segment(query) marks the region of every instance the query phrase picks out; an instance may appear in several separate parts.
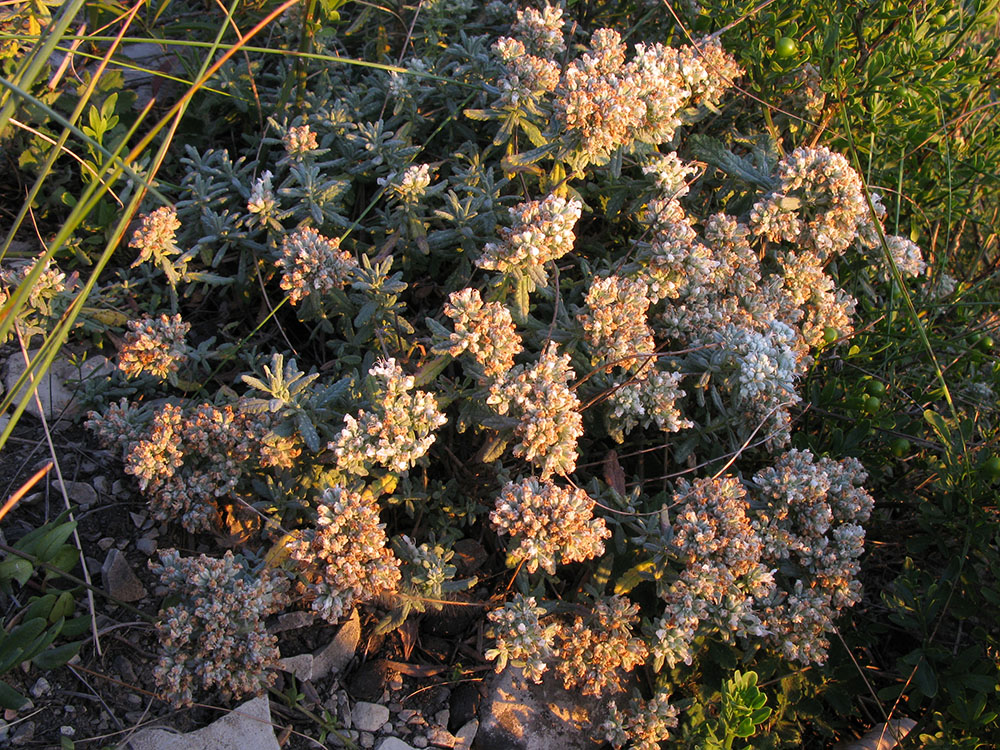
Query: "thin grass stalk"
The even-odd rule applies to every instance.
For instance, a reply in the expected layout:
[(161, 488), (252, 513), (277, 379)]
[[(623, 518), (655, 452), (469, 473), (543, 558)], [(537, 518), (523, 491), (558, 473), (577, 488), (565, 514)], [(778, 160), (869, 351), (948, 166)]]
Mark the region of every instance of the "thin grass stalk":
[[(63, 38), (75, 18), (85, 4), (86, 0), (72, 0), (64, 8), (58, 19), (41, 34), (38, 41), (26, 57), (21, 66), (15, 73), (11, 82), (15, 87), (29, 89), (35, 82), (55, 48)], [(16, 106), (16, 100), (11, 97), (11, 91), (0, 92), (0, 134), (3, 134)]]
[[(0, 449), (4, 446), (38, 384), (39, 378), (32, 378), (34, 372), (43, 373), (48, 369), (65, 340), (100, 274), (109, 261), (145, 195), (145, 190), (140, 189), (135, 194), (124, 211), (90, 277), (64, 314), (56, 328), (49, 335), (25, 372), (0, 404), (0, 410), (7, 408), (22, 386), (26, 389), (0, 437)], [(109, 182), (113, 183), (120, 175), (125, 164), (137, 161), (155, 137), (167, 124), (172, 122), (170, 132), (159, 148), (149, 172), (149, 182), (153, 179), (169, 149), (173, 133), (196, 90), (214, 75), (218, 70), (239, 48), (240, 44), (231, 46), (218, 61), (209, 66), (209, 61), (221, 45), (221, 38), (225, 29), (224, 24), (219, 30), (214, 47), (203, 63), (198, 82), (191, 88), (129, 153), (125, 159), (116, 164)], [(89, 201), (78, 203), (79, 215), (76, 224), (94, 207), (104, 192), (95, 183), (88, 187)], [(244, 39), (251, 38), (298, 0), (289, 0), (258, 23)], [(47, 252), (49, 258), (68, 239), (73, 230), (66, 222)], [(0, 324), (0, 339), (13, 323), (13, 316), (8, 315)], [(240, 0), (234, 0), (228, 11), (227, 21), (231, 18)], [(120, 152), (131, 136), (132, 131), (122, 139), (116, 152)], [(27, 293), (23, 283), (17, 290), (23, 294)], [(40, 274), (40, 263), (35, 269)], [(110, 169), (113, 162), (104, 165)]]

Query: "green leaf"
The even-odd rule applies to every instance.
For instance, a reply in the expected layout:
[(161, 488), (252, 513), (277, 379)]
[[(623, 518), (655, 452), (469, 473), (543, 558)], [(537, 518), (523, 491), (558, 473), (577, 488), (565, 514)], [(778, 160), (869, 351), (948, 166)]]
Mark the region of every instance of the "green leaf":
[(644, 561), (632, 567), (623, 573), (619, 578), (614, 587), (614, 593), (617, 595), (627, 594), (638, 585), (644, 581), (652, 580), (651, 572), (654, 564), (652, 561)]
[(76, 521), (71, 521), (59, 525), (52, 529), (39, 541), (37, 555), (38, 559), (44, 562), (50, 562), (58, 550), (66, 541), (76, 528)]
[(8, 559), (0, 563), (0, 581), (7, 582), (11, 580), (16, 580), (22, 587), (27, 582), (32, 574), (34, 569), (31, 563), (22, 558), (12, 556)]
[(315, 427), (309, 417), (305, 412), (298, 412), (296, 415), (296, 423), (298, 431), (309, 450), (314, 453), (320, 452), (320, 439)]
[(47, 623), (44, 618), (33, 618), (23, 622), (10, 632), (0, 638), (0, 674), (4, 673), (21, 661), (20, 657), (28, 649), (30, 645), (46, 627)]
[(721, 141), (703, 134), (692, 134), (688, 142), (694, 155), (727, 174), (741, 179), (769, 191), (777, 187), (778, 181), (760, 170), (748, 159), (739, 157), (731, 152)]
[(28, 701), (28, 699), (12, 688), (4, 681), (0, 680), (0, 705), (6, 709), (17, 710), (23, 707)]
[(517, 286), (515, 292), (515, 312), (518, 319), (523, 321), (527, 318), (530, 307), (530, 293), (534, 288), (534, 284), (529, 277), (522, 275), (517, 278)]
[(32, 663), (39, 668), (43, 670), (50, 670), (63, 666), (76, 656), (79, 652), (84, 642), (78, 641), (64, 644), (54, 648), (49, 649), (37, 655), (32, 659)]
[(932, 698), (938, 693), (938, 683), (936, 674), (925, 656), (919, 662), (914, 675), (914, 684), (926, 697)]
[(735, 735), (742, 738), (746, 738), (752, 736), (755, 731), (755, 727), (753, 723), (749, 718), (744, 718), (735, 729)]

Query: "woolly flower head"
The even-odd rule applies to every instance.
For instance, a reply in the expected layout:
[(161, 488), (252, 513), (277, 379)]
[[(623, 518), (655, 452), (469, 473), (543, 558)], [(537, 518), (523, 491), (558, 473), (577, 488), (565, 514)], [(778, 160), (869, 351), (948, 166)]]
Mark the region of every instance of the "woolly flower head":
[(483, 303), (479, 290), (467, 288), (452, 293), (444, 309), (445, 314), (454, 321), (455, 332), (450, 335), (448, 352), (455, 357), (467, 350), (483, 369), (484, 374), (488, 377), (500, 377), (513, 367), (515, 356), (522, 350), (521, 339), (515, 329), (510, 311), (498, 302)]
[(273, 681), (276, 673), (267, 671), (276, 667), (279, 656), (275, 636), (267, 634), (264, 618), (286, 605), (287, 582), (282, 573), (265, 568), (255, 575), (244, 558), (229, 551), (220, 559), (201, 555), (182, 559), (175, 549), (160, 551), (160, 563), (150, 562), (150, 568), (181, 602), (160, 611), (157, 626), (163, 654), (153, 673), (157, 684), (177, 705), (191, 705), (196, 688), (219, 688), (224, 696), (236, 698), (266, 689)]
[(576, 376), (569, 364), (569, 354), (559, 355), (555, 342), (549, 342), (535, 366), (519, 365), (511, 369), (502, 380), (491, 385), (488, 401), (501, 415), (511, 411), (520, 418), (514, 434), (522, 440), (514, 449), (514, 455), (524, 458), (541, 469), (542, 478), (547, 479), (553, 474), (568, 475), (575, 469), (577, 456), (576, 443), (583, 430), (578, 399), (566, 384)]
[(510, 535), (517, 546), (507, 554), (507, 564), (511, 567), (524, 563), (529, 573), (540, 567), (554, 575), (557, 564), (590, 559), (604, 552), (603, 540), (611, 535), (602, 518), (593, 518), (594, 501), (582, 490), (558, 487), (550, 482), (529, 478), (517, 483), (509, 483), (503, 489), (490, 516), (492, 527), (499, 533)]
[(659, 750), (661, 742), (670, 738), (670, 730), (678, 725), (678, 709), (669, 703), (669, 694), (659, 690), (647, 701), (637, 694), (632, 697), (628, 706), (623, 712), (616, 703), (612, 703), (608, 720), (601, 727), (605, 734), (605, 738), (618, 750), (627, 744), (634, 750)]
[(750, 226), (754, 233), (775, 242), (781, 241), (799, 245), (816, 253), (822, 263), (832, 255), (841, 253), (857, 239), (866, 240), (871, 219), (861, 180), (844, 156), (823, 147), (813, 149), (801, 147), (785, 157), (778, 165), (779, 188), (753, 207)]
[(564, 24), (562, 8), (547, 3), (541, 10), (529, 7), (517, 11), (517, 20), (512, 29), (513, 34), (527, 46), (533, 54), (548, 58), (552, 58), (566, 49), (562, 29)]
[(609, 433), (613, 439), (620, 443), (624, 441), (624, 436), (638, 426), (648, 427), (654, 424), (664, 432), (673, 432), (692, 427), (694, 423), (684, 418), (675, 403), (686, 395), (679, 385), (683, 374), (654, 370), (648, 377), (640, 381), (627, 384), (615, 389), (609, 397)]
[(277, 207), (277, 199), (273, 191), (272, 181), (273, 175), (269, 170), (265, 170), (253, 183), (247, 205), (247, 209), (250, 214), (264, 218), (271, 216)]
[(314, 293), (321, 295), (347, 282), (353, 269), (357, 268), (357, 262), (348, 252), (341, 250), (339, 238), (331, 239), (319, 234), (314, 228), (305, 227), (283, 238), (281, 256), (276, 263), (283, 272), (280, 287), (289, 292), (289, 298), (293, 305)]
[(303, 125), (293, 126), (288, 129), (282, 138), (287, 156), (294, 159), (300, 158), (317, 150), (319, 147), (316, 135), (307, 123)]
[(593, 351), (592, 364), (603, 362), (607, 371), (617, 366), (627, 371), (637, 372), (637, 377), (644, 378), (649, 374), (648, 360), (655, 350), (653, 335), (647, 323), (646, 315), (650, 302), (646, 295), (647, 285), (641, 281), (613, 275), (605, 278), (595, 278), (585, 298), (587, 312), (577, 317), (584, 330), (586, 339)]
[[(886, 237), (886, 244), (903, 278), (919, 276), (926, 271), (927, 265), (923, 258), (919, 246), (906, 237), (891, 235)], [(887, 281), (892, 277), (888, 268), (884, 268), (879, 272), (882, 279)], [(883, 259), (882, 265), (886, 265)]]
[(144, 317), (139, 320), (129, 321), (122, 348), (119, 353), (118, 367), (127, 378), (135, 377), (145, 372), (162, 379), (177, 371), (179, 366), (188, 360), (188, 349), (184, 338), (191, 328), (190, 324), (183, 322), (179, 314), (169, 317), (164, 314), (158, 318)]
[(307, 592), (313, 599), (312, 607), (328, 622), (335, 623), (357, 603), (367, 601), (387, 591), (395, 591), (400, 579), (399, 562), (388, 545), (383, 524), (379, 523), (378, 506), (371, 497), (337, 487), (326, 489), (319, 501), (317, 527), (301, 532), (288, 546), (291, 559), (298, 563), (307, 582)]
[(584, 695), (598, 696), (621, 691), (623, 674), (631, 671), (647, 659), (648, 648), (643, 640), (632, 635), (632, 628), (638, 620), (639, 606), (622, 596), (614, 596), (598, 601), (587, 617), (577, 616), (573, 624), (557, 632), (556, 668), (562, 677), (565, 689), (577, 689)]
[(389, 193), (408, 205), (414, 205), (420, 202), (430, 184), (430, 165), (426, 164), (410, 166), (400, 174), (395, 172), (387, 178), (378, 178), (378, 184), (387, 188)]
[(672, 152), (662, 155), (658, 155), (643, 166), (642, 170), (644, 174), (652, 176), (656, 185), (667, 199), (682, 197), (688, 193), (687, 178), (697, 173), (697, 168), (684, 162), (678, 158), (676, 152)]
[(170, 256), (178, 254), (180, 250), (175, 243), (175, 232), (180, 229), (181, 224), (173, 207), (160, 207), (149, 214), (142, 216), (141, 225), (133, 234), (128, 246), (140, 250), (140, 256), (133, 262), (131, 268), (152, 260), (159, 262)]
[(546, 660), (552, 656), (552, 645), (557, 625), (542, 626), (538, 617), (546, 611), (538, 606), (534, 598), (516, 594), (513, 599), (500, 608), (489, 613), (488, 618), (491, 623), (490, 632), (496, 640), (495, 646), (484, 653), (487, 660), (496, 660), (496, 672), (501, 672), (508, 664), (521, 669), (526, 679), (539, 684), (547, 667)]
[(501, 243), (488, 243), (475, 265), (488, 270), (495, 270), (505, 273), (525, 273), (544, 286), (545, 276), (542, 266), (550, 260), (556, 260), (572, 250), (575, 239), (573, 228), (581, 216), (582, 204), (575, 199), (569, 200), (553, 194), (540, 201), (525, 202), (509, 210), (513, 223), (512, 227), (500, 229)]
[(405, 375), (394, 359), (390, 358), (375, 364), (368, 374), (374, 381), (372, 409), (359, 411), (357, 416), (345, 415), (345, 425), (337, 439), (329, 444), (329, 449), (336, 453), (338, 469), (362, 476), (368, 475), (374, 466), (379, 465), (393, 472), (406, 472), (424, 455), (435, 440), (433, 432), (448, 420), (439, 410), (434, 396), (424, 391), (411, 392), (414, 386), (414, 377)]

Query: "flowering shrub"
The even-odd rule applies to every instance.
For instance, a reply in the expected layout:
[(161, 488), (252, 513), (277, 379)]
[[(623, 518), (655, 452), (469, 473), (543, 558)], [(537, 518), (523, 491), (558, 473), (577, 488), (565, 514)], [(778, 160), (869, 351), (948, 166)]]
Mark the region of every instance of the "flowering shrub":
[[(704, 139), (740, 69), (714, 38), (677, 48), (640, 40), (629, 46), (613, 28), (581, 36), (549, 5), (523, 9), (502, 28), (486, 10), (465, 35), (438, 36), (459, 18), (422, 20), (412, 30), (420, 51), (391, 72), (348, 66), (315, 68), (293, 117), (275, 120), (246, 153), (188, 150), (175, 208), (153, 211), (133, 238), (141, 266), (171, 267), (183, 297), (245, 310), (249, 298), (268, 311), (249, 334), (239, 324), (215, 350), (203, 343), (195, 359), (254, 389), (242, 398), (220, 381), (215, 399), (180, 396), (166, 383), (135, 379), (143, 393), (91, 414), (89, 426), (120, 454), (160, 520), (177, 520), (191, 532), (219, 531), (224, 511), (250, 507), (286, 536), (260, 535), (298, 584), (301, 602), (333, 624), (355, 606), (398, 602), (398, 625), (421, 596), (434, 600), (475, 583), (455, 581), (449, 545), (467, 531), (494, 548), (514, 571), (514, 596), (494, 592), (487, 657), (537, 683), (548, 669), (573, 691), (611, 697), (602, 735), (617, 747), (653, 748), (679, 724), (692, 689), (685, 670), (698, 671), (712, 648), (819, 665), (837, 614), (860, 601), (859, 562), (871, 501), (860, 464), (793, 449), (805, 375), (833, 339), (852, 333), (858, 301), (840, 286), (835, 264), (869, 257), (878, 242), (881, 208), (871, 213), (860, 177), (843, 157), (823, 147), (802, 146), (782, 155), (776, 142), (739, 156)], [(120, 359), (122, 373), (174, 374), (185, 356), (186, 324), (165, 316), (130, 325)], [(922, 272), (919, 247), (894, 237), (889, 253), (907, 276)], [(585, 563), (585, 585), (569, 585), (558, 577), (570, 563)], [(650, 679), (626, 701), (629, 674), (643, 668)], [(459, 106), (445, 81), (459, 81), (468, 100)], [(700, 160), (686, 142), (693, 133), (711, 158)], [(146, 396), (169, 396), (156, 407), (142, 405)], [(728, 189), (714, 191), (723, 171)]]

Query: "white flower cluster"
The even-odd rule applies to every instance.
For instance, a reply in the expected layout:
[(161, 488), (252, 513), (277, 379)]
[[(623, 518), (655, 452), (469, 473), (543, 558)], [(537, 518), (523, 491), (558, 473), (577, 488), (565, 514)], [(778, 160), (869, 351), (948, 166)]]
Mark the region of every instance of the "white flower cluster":
[(394, 173), (388, 177), (377, 179), (379, 185), (385, 187), (389, 194), (408, 205), (417, 205), (425, 194), (431, 182), (430, 164), (420, 164), (407, 167), (401, 174)]
[(639, 607), (624, 596), (613, 596), (605, 600), (598, 600), (586, 617), (577, 616), (571, 626), (564, 625), (556, 633), (556, 655), (555, 666), (567, 690), (578, 690), (584, 695), (601, 696), (622, 691), (622, 677), (646, 660), (649, 653), (646, 643), (640, 638), (633, 635), (633, 627), (639, 620)]
[(540, 201), (529, 201), (509, 209), (514, 225), (500, 230), (501, 243), (488, 243), (476, 263), (479, 267), (504, 273), (516, 273), (528, 275), (540, 285), (544, 285), (546, 281), (543, 265), (551, 260), (556, 260), (572, 250), (575, 239), (573, 230), (581, 215), (582, 205), (578, 200), (569, 200), (553, 194)]
[(765, 331), (757, 331), (729, 324), (715, 334), (715, 341), (720, 344), (728, 359), (732, 372), (728, 380), (736, 405), (744, 410), (745, 424), (754, 427), (763, 423), (770, 432), (769, 444), (780, 445), (788, 440), (791, 420), (788, 408), (802, 400), (795, 389), (795, 382), (803, 374), (805, 364), (797, 345), (795, 329), (775, 319)]
[(551, 59), (566, 49), (562, 29), (564, 24), (562, 8), (553, 6), (547, 2), (541, 10), (529, 7), (517, 11), (517, 19), (511, 31), (531, 50), (532, 54)]
[(636, 373), (638, 378), (645, 378), (649, 371), (649, 357), (655, 350), (653, 334), (648, 325), (646, 316), (650, 301), (646, 295), (646, 285), (638, 280), (613, 275), (605, 278), (594, 278), (585, 299), (587, 311), (577, 317), (583, 327), (587, 342), (593, 351), (592, 364), (603, 364), (607, 372), (616, 367)]
[(148, 373), (162, 379), (177, 371), (188, 359), (188, 348), (184, 340), (191, 327), (189, 323), (183, 322), (180, 315), (169, 316), (162, 314), (158, 319), (145, 316), (138, 320), (127, 321), (128, 331), (125, 335), (122, 347), (119, 352), (118, 367), (127, 378), (135, 377), (143, 373)]
[[(886, 244), (903, 278), (919, 276), (927, 270), (927, 264), (923, 258), (922, 253), (918, 245), (909, 239), (901, 236), (889, 235), (886, 239)], [(888, 267), (883, 267), (878, 275), (887, 282), (891, 276)], [(881, 266), (887, 265), (883, 259)]]
[(860, 601), (861, 587), (857, 577), (864, 539), (863, 524), (871, 514), (874, 499), (860, 486), (867, 476), (858, 460), (850, 458), (838, 462), (827, 458), (816, 461), (810, 451), (790, 450), (773, 465), (754, 476), (757, 497), (767, 505), (753, 513), (753, 530), (763, 543), (763, 559), (785, 569), (797, 571), (788, 575), (794, 581), (785, 595), (779, 591), (765, 599), (761, 614), (770, 635), (790, 660), (823, 663), (829, 642), (826, 637), (838, 612)]
[(359, 411), (357, 416), (344, 415), (345, 425), (338, 437), (327, 446), (336, 454), (338, 469), (360, 476), (367, 476), (375, 465), (381, 466), (393, 472), (406, 472), (424, 455), (435, 440), (434, 431), (448, 420), (437, 408), (437, 403), (433, 395), (423, 391), (410, 392), (414, 387), (414, 377), (406, 375), (394, 359), (390, 358), (376, 363), (368, 373), (375, 381), (372, 409)]
[(520, 420), (514, 431), (521, 441), (514, 449), (514, 456), (523, 457), (541, 470), (542, 479), (548, 479), (553, 473), (565, 476), (575, 469), (577, 456), (577, 439), (583, 432), (579, 400), (566, 384), (576, 376), (569, 366), (570, 358), (569, 354), (559, 355), (557, 344), (549, 342), (535, 366), (516, 365), (499, 381), (491, 384), (488, 402), (499, 414), (507, 414), (510, 410)]
[(298, 159), (311, 153), (318, 150), (319, 146), (316, 135), (307, 123), (302, 125), (289, 127), (286, 131), (282, 138), (286, 153), (289, 158)]
[(754, 233), (775, 242), (786, 242), (809, 250), (817, 255), (821, 265), (832, 255), (841, 253), (857, 240), (868, 246), (875, 243), (874, 227), (860, 178), (844, 156), (821, 146), (813, 149), (801, 147), (784, 158), (777, 167), (781, 186), (755, 205), (751, 213), (751, 227)]
[(853, 316), (856, 305), (855, 299), (837, 287), (834, 279), (824, 272), (815, 255), (810, 252), (798, 254), (793, 251), (778, 253), (778, 261), (784, 271), (783, 286), (787, 303), (800, 309), (786, 312), (786, 319), (802, 315), (798, 328), (804, 342), (809, 347), (815, 348), (822, 345), (827, 327), (836, 330), (839, 336), (849, 336), (853, 331)]
[(624, 442), (624, 436), (638, 426), (648, 427), (654, 424), (664, 432), (675, 432), (693, 426), (693, 422), (684, 418), (675, 403), (684, 397), (686, 393), (678, 387), (683, 374), (667, 372), (656, 369), (646, 379), (616, 388), (609, 398), (610, 411), (608, 415), (609, 434), (618, 443)]
[(480, 366), (486, 376), (492, 378), (501, 377), (513, 367), (515, 356), (522, 351), (521, 337), (516, 332), (510, 311), (498, 302), (483, 303), (479, 290), (472, 288), (468, 288), (451, 293), (443, 312), (454, 321), (455, 332), (450, 335), (448, 353), (457, 357), (464, 351), (468, 351)]
[(229, 551), (220, 559), (202, 556), (182, 558), (175, 549), (160, 551), (160, 563), (150, 562), (150, 569), (180, 602), (160, 611), (156, 626), (163, 654), (154, 670), (155, 681), (177, 706), (191, 705), (195, 690), (218, 688), (227, 699), (262, 692), (272, 683), (276, 675), (268, 670), (276, 667), (280, 656), (274, 636), (267, 633), (263, 619), (287, 605), (287, 581), (281, 572), (266, 568), (254, 576), (244, 558)]
[(503, 489), (490, 516), (491, 526), (499, 533), (511, 536), (511, 546), (507, 555), (507, 566), (514, 567), (524, 563), (528, 572), (534, 572), (540, 567), (554, 576), (557, 564), (590, 559), (604, 553), (603, 540), (611, 534), (602, 518), (593, 518), (594, 501), (582, 490), (559, 487), (550, 482), (527, 478), (518, 483), (508, 483)]
[(665, 603), (664, 613), (654, 625), (656, 636), (652, 649), (653, 656), (673, 667), (680, 660), (690, 665), (693, 655), (691, 645), (703, 621), (713, 620), (726, 636), (764, 635), (763, 623), (754, 608), (756, 599), (770, 594), (774, 586), (773, 574), (762, 565), (763, 543), (754, 532), (748, 512), (746, 492), (737, 477), (701, 478), (691, 484), (681, 481), (674, 496), (674, 505), (678, 507), (664, 551), (669, 558), (684, 565), (680, 575), (672, 581), (660, 585), (660, 595)]
[(334, 487), (325, 490), (319, 501), (316, 528), (303, 531), (287, 545), (291, 559), (296, 562), (305, 580), (308, 595), (313, 598), (312, 607), (328, 622), (335, 623), (357, 603), (371, 600), (386, 592), (395, 590), (400, 580), (399, 562), (388, 545), (383, 524), (379, 523), (378, 507), (375, 501), (360, 493)]
[(652, 301), (679, 297), (686, 291), (699, 289), (708, 284), (716, 264), (708, 248), (702, 243), (692, 225), (693, 221), (676, 199), (656, 199), (650, 202), (644, 221), (653, 229), (651, 240), (636, 243), (636, 258), (643, 266), (641, 277), (648, 287), (647, 294)]
[(289, 300), (293, 305), (314, 293), (321, 295), (348, 282), (353, 270), (357, 268), (357, 262), (351, 254), (340, 249), (340, 238), (326, 238), (311, 227), (304, 227), (283, 238), (280, 257), (276, 263), (282, 271), (281, 288), (289, 292)]
[(648, 160), (642, 168), (644, 174), (652, 176), (657, 187), (665, 199), (679, 199), (689, 192), (687, 179), (698, 172), (697, 167), (686, 163), (679, 159), (675, 151), (667, 154), (657, 154)]
[(247, 204), (247, 209), (254, 221), (266, 224), (273, 220), (278, 204), (278, 200), (274, 192), (272, 183), (273, 175), (270, 170), (266, 170), (253, 182)]
[(149, 214), (142, 216), (141, 225), (133, 234), (128, 246), (140, 250), (139, 257), (132, 263), (132, 267), (153, 260), (159, 262), (171, 256), (179, 254), (180, 250), (175, 243), (175, 232), (180, 229), (181, 224), (173, 207), (160, 207)]
[(605, 163), (616, 148), (631, 146), (635, 140), (656, 145), (669, 141), (680, 124), (680, 111), (689, 103), (714, 106), (742, 71), (715, 40), (703, 40), (695, 46), (676, 49), (659, 44), (649, 45), (637, 44), (633, 59), (625, 63), (626, 48), (617, 32), (610, 29), (600, 29), (592, 34), (590, 50), (566, 67), (556, 91), (555, 111), (566, 133), (578, 141), (584, 163)]
[(552, 656), (552, 647), (558, 624), (543, 626), (538, 618), (545, 613), (544, 608), (538, 607), (534, 598), (516, 594), (513, 599), (505, 603), (503, 607), (489, 613), (488, 618), (492, 624), (491, 634), (496, 640), (495, 646), (485, 652), (485, 658), (491, 661), (496, 660), (496, 672), (501, 672), (508, 664), (521, 669), (524, 677), (538, 684), (547, 668), (546, 660)]
[(502, 36), (493, 46), (493, 52), (504, 62), (509, 72), (497, 82), (500, 93), (498, 105), (515, 109), (522, 107), (532, 114), (541, 115), (539, 102), (542, 96), (555, 90), (560, 79), (560, 67), (551, 60), (528, 53), (526, 46), (521, 40)]
[(110, 432), (110, 427), (118, 424), (131, 430), (128, 435), (115, 441), (122, 447), (126, 473), (136, 476), (141, 490), (148, 496), (153, 517), (161, 521), (178, 518), (184, 528), (192, 532), (215, 530), (218, 526), (221, 502), (236, 490), (242, 480), (254, 469), (288, 468), (301, 451), (296, 438), (277, 436), (272, 430), (273, 417), (268, 413), (255, 413), (243, 400), (221, 406), (204, 403), (196, 405), (167, 403), (157, 411), (136, 437), (125, 409), (120, 406), (108, 410), (114, 413), (110, 421), (92, 413), (88, 425), (103, 435)]
[(661, 690), (656, 692), (649, 700), (642, 699), (638, 694), (632, 696), (628, 708), (624, 711), (620, 711), (616, 703), (611, 703), (609, 717), (602, 726), (605, 738), (609, 742), (618, 750), (627, 744), (634, 750), (660, 750), (660, 742), (669, 739), (671, 730), (678, 725), (678, 709), (669, 703), (669, 694)]

